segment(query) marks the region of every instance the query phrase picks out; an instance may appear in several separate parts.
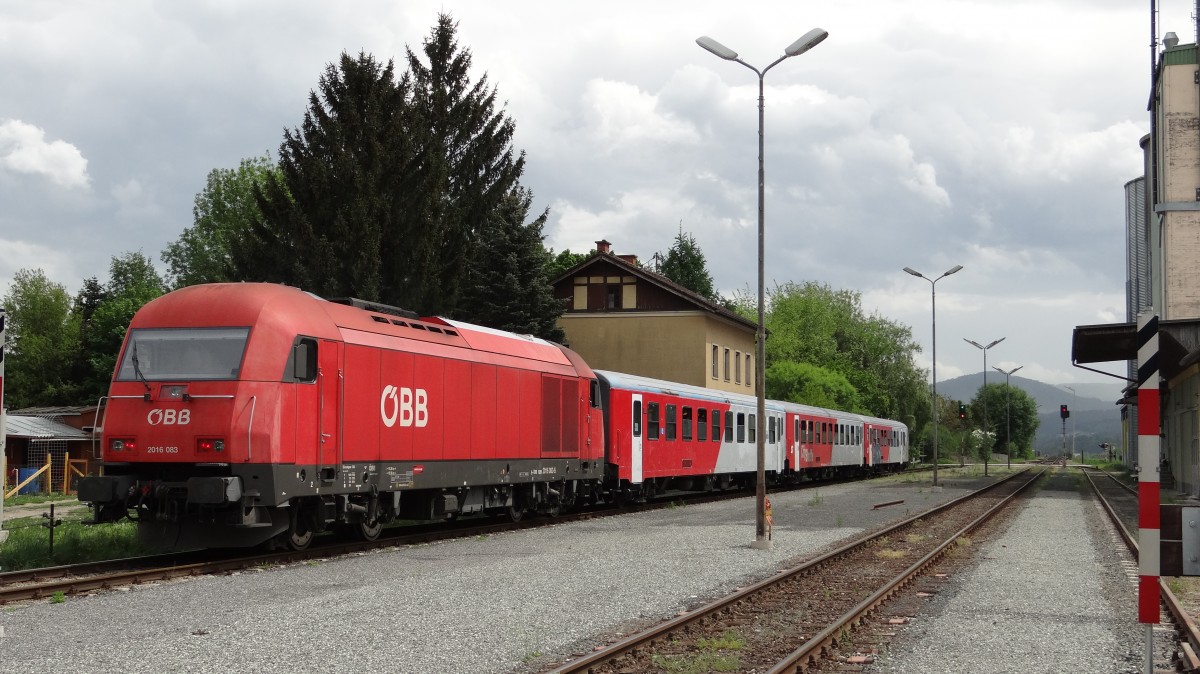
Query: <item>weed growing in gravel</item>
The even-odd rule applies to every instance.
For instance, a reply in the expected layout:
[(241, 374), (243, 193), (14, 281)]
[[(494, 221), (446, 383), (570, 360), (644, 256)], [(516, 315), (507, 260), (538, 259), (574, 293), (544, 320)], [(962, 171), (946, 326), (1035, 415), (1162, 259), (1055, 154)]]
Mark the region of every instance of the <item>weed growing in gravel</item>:
[(65, 603), (65, 593), (62, 591), (55, 591), (52, 595), (50, 599), (50, 603), (54, 604)]
[(536, 650), (526, 654), (522, 659), (522, 662), (527, 663), (531, 662), (541, 657), (542, 657), (543, 653)]
[(744, 648), (746, 643), (744, 638), (736, 632), (730, 631), (726, 631), (720, 638), (714, 639), (700, 638), (697, 642), (697, 647), (701, 650), (740, 650)]
[(809, 506), (816, 506), (822, 504), (823, 498), (819, 491), (815, 491), (813, 495), (809, 498), (808, 503)]
[(960, 537), (955, 542), (946, 552), (947, 555), (959, 557), (969, 554), (968, 548), (972, 545), (971, 539), (964, 537)]
[(887, 548), (879, 550), (875, 553), (877, 557), (888, 559), (897, 559), (905, 557), (907, 553), (901, 550), (885, 549)]
[(928, 537), (924, 535), (912, 533), (910, 533), (905, 536), (905, 539), (908, 543), (913, 544), (919, 543), (927, 539)]
[(843, 517), (839, 514), (836, 518), (836, 524), (837, 528), (841, 528), (843, 524)]
[(736, 656), (711, 653), (702, 653), (693, 656), (671, 655), (652, 655), (651, 662), (654, 666), (669, 674), (705, 674), (709, 672), (734, 672), (740, 669), (740, 661)]

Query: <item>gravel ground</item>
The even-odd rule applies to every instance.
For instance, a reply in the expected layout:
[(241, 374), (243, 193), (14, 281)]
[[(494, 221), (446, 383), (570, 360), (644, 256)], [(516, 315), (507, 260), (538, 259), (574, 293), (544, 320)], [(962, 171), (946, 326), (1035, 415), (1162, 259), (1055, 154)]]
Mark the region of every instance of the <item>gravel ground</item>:
[[(1001, 536), (982, 545), (976, 556), (978, 566), (950, 580), (888, 647), (880, 659), (866, 670), (878, 674), (985, 671), (994, 673), (1087, 672), (1137, 673), (1144, 670), (1145, 626), (1137, 624), (1136, 599), (1137, 565), (1121, 546), (1120, 561), (1113, 561), (1117, 541), (1100, 507), (1078, 492), (1078, 475), (1058, 473), (1029, 501)], [(1173, 645), (1169, 631), (1156, 629), (1156, 659), (1165, 662)]]
[[(683, 507), (466, 540), (374, 552), (357, 557), (174, 582), (9, 608), (0, 614), (0, 672), (165, 672), (293, 671), (504, 672), (527, 667), (540, 656), (589, 651), (596, 638), (627, 630), (637, 621), (655, 621), (776, 571), (793, 558), (811, 555), (834, 542), (958, 496), (979, 480), (965, 477), (957, 485), (951, 471), (941, 471), (942, 491), (929, 490), (929, 479), (907, 476), (772, 495), (775, 523), (773, 551), (752, 550), (754, 499)], [(905, 503), (876, 509), (871, 506), (898, 500)]]

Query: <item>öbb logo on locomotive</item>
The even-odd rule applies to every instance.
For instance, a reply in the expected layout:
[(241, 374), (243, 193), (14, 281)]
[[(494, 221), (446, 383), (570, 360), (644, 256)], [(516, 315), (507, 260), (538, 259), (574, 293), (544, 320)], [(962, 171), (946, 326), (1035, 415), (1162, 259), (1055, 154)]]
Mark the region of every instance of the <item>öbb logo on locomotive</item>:
[(385, 426), (389, 428), (393, 427), (398, 419), (401, 427), (425, 427), (428, 422), (428, 397), (425, 389), (411, 389), (407, 387), (396, 387), (389, 384), (383, 388), (380, 400), (380, 411), (382, 420)]
[(176, 410), (174, 409), (164, 409), (154, 408), (147, 415), (147, 423), (152, 426), (165, 425), (186, 425), (190, 423), (191, 410), (187, 409)]

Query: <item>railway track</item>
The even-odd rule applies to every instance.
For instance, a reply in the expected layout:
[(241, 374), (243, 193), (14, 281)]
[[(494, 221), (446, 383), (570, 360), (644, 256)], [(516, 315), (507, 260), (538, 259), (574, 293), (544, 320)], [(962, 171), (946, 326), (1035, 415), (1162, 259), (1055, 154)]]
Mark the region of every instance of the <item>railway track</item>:
[(694, 668), (703, 671), (805, 672), (826, 664), (857, 629), (891, 597), (944, 555), (955, 553), (965, 536), (995, 515), (1042, 474), (1044, 470), (1019, 472), (986, 488), (950, 502), (854, 542), (641, 633), (628, 637), (590, 655), (559, 665), (554, 674), (594, 674)]
[[(514, 522), (481, 519), (390, 528), (376, 541), (352, 541), (333, 539), (316, 543), (305, 551), (282, 551), (248, 554), (226, 550), (202, 550), (0, 573), (0, 605), (14, 602), (43, 599), (61, 593), (66, 596), (125, 586), (212, 574), (229, 573), (242, 570), (369, 552), (373, 550), (453, 539), (492, 535), (504, 532), (671, 507), (680, 504), (697, 504), (734, 498), (747, 498), (747, 491), (738, 490), (721, 492), (680, 494), (646, 503), (584, 510), (553, 517), (538, 517)], [(772, 490), (818, 488), (846, 480), (801, 483), (797, 486)]]
[[(1136, 540), (1137, 518), (1138, 499), (1136, 489), (1104, 471), (1085, 468), (1083, 473), (1104, 509), (1114, 524), (1120, 536), (1135, 559), (1140, 555)], [(1180, 647), (1174, 656), (1180, 669), (1191, 672), (1200, 670), (1200, 631), (1189, 613), (1164, 581), (1160, 577), (1159, 590), (1163, 612), (1175, 626)]]

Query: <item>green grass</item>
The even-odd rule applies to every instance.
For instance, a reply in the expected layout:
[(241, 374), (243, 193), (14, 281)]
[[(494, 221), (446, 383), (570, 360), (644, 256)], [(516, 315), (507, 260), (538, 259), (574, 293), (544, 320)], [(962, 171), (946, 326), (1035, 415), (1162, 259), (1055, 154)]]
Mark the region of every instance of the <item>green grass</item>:
[[(0, 570), (9, 571), (113, 559), (157, 553), (161, 551), (137, 542), (136, 524), (128, 521), (114, 523), (83, 526), (73, 514), (62, 518), (63, 524), (55, 529), (54, 553), (52, 557), (49, 548), (49, 530), (41, 525), (45, 520), (40, 517), (14, 519), (5, 523), (5, 529), (10, 531), (7, 541), (0, 545)], [(86, 511), (79, 516), (88, 516)]]
[[(78, 503), (78, 499), (74, 496), (70, 495), (64, 495), (60, 493), (52, 493), (50, 494), (42, 494), (16, 495), (11, 498), (4, 499), (4, 505), (7, 507), (11, 506), (46, 503), (53, 502), (63, 502)], [(9, 484), (9, 489), (13, 486)]]
[(651, 661), (654, 666), (669, 674), (706, 674), (712, 672), (734, 672), (740, 670), (740, 660), (736, 656), (713, 653), (703, 653), (695, 655), (686, 656), (680, 655), (653, 655)]

